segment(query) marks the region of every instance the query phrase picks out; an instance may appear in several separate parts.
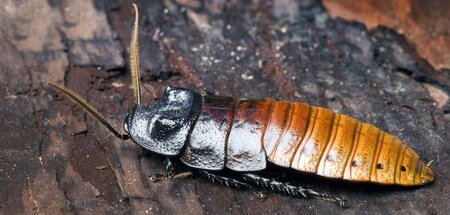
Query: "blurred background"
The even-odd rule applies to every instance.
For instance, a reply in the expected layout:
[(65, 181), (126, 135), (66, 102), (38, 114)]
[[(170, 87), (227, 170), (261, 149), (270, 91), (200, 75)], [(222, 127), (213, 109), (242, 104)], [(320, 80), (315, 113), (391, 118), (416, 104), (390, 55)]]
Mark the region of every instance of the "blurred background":
[(263, 202), (258, 201), (252, 192), (231, 190), (199, 178), (177, 179), (150, 184), (148, 178), (151, 174), (163, 171), (162, 157), (148, 152), (129, 141), (119, 141), (69, 99), (48, 88), (47, 82), (53, 82), (71, 89), (85, 97), (119, 129), (133, 102), (129, 69), (128, 46), (133, 19), (132, 0), (0, 0), (0, 134), (0, 214), (60, 213), (101, 214), (121, 213), (178, 214), (335, 214), (343, 213), (366, 214), (444, 214), (450, 212), (450, 172), (450, 107), (449, 103), (450, 85), (450, 1), (376, 0), (351, 1), (347, 0), (281, 0), (277, 1), (173, 0), (137, 1), (140, 11), (139, 30), (143, 101), (147, 104), (159, 99), (165, 86), (184, 87), (207, 94), (248, 98), (274, 98), (305, 102), (353, 116), (398, 136), (426, 161), (434, 160), (436, 183), (419, 189), (407, 189), (353, 184), (300, 175), (295, 181), (348, 199), (352, 207), (345, 210), (323, 201), (299, 199), (272, 194)]

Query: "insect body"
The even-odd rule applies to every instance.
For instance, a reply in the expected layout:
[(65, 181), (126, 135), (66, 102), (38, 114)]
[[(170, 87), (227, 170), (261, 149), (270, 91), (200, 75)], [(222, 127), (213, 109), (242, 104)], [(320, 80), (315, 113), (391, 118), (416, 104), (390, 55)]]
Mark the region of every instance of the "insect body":
[[(360, 122), (353, 118), (323, 108), (311, 106), (300, 102), (290, 102), (270, 99), (250, 100), (241, 100), (229, 97), (203, 96), (196, 92), (180, 88), (167, 87), (161, 101), (147, 106), (141, 105), (140, 92), (137, 35), (138, 14), (133, 29), (130, 53), (132, 77), (135, 100), (135, 105), (124, 121), (124, 130), (128, 133), (123, 135), (116, 130), (92, 107), (81, 97), (67, 89), (50, 84), (71, 97), (103, 123), (113, 134), (122, 139), (131, 139), (144, 148), (171, 158), (178, 158), (185, 164), (200, 171), (210, 179), (234, 187), (242, 187), (253, 188), (246, 181), (269, 189), (294, 195), (319, 197), (342, 205), (346, 203), (341, 199), (318, 193), (312, 190), (294, 186), (261, 177), (252, 173), (265, 170), (269, 163), (330, 178), (338, 178), (346, 180), (410, 186), (426, 184), (434, 180), (434, 174), (431, 168), (423, 163), (415, 152), (406, 146), (397, 138), (371, 125)], [(242, 175), (244, 182), (213, 174), (224, 169), (232, 170)], [(167, 177), (173, 176), (173, 170), (167, 161)]]
[(272, 100), (240, 100), (226, 97), (204, 96), (190, 90), (167, 87), (163, 101), (149, 106), (136, 107), (125, 121), (125, 129), (135, 142), (147, 149), (161, 154), (180, 157), (181, 161), (191, 167), (208, 170), (222, 170), (226, 168), (241, 172), (247, 172), (264, 170), (268, 162), (281, 166), (332, 178), (341, 178), (353, 181), (364, 181), (385, 184), (393, 184), (409, 186), (426, 184), (433, 180), (433, 171), (421, 161), (415, 152), (403, 144), (399, 139), (368, 124), (359, 122), (353, 118), (322, 108), (307, 105), (303, 103)]

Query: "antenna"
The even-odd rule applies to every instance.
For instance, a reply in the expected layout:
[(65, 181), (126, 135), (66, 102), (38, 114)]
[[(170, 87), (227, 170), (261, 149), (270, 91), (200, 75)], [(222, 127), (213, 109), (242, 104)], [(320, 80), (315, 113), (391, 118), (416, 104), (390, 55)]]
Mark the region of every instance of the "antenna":
[(61, 87), (56, 85), (52, 83), (48, 83), (49, 85), (50, 86), (58, 90), (67, 95), (77, 102), (77, 104), (78, 104), (90, 113), (96, 118), (114, 134), (114, 135), (123, 140), (125, 140), (129, 139), (129, 135), (125, 134), (120, 134), (117, 130), (112, 127), (110, 123), (107, 122), (103, 116), (82, 97), (79, 95), (66, 88)]
[[(130, 49), (131, 72), (132, 76), (132, 82), (135, 100), (135, 104), (140, 107), (141, 103), (140, 82), (139, 60), (138, 37), (138, 33), (139, 13), (137, 5), (133, 3), (133, 5), (135, 12), (135, 18), (134, 25), (131, 36)], [(128, 134), (121, 134), (108, 123), (103, 116), (82, 97), (74, 92), (66, 88), (58, 86), (52, 83), (47, 83), (52, 87), (69, 96), (75, 101), (82, 107), (90, 113), (96, 118), (116, 136), (121, 139), (125, 140), (130, 138)]]
[(138, 41), (139, 17), (139, 13), (137, 5), (134, 2), (133, 5), (135, 12), (135, 18), (134, 25), (131, 36), (130, 49), (130, 61), (132, 80), (133, 89), (135, 100), (135, 104), (138, 106), (142, 105), (141, 104), (140, 79), (139, 53)]

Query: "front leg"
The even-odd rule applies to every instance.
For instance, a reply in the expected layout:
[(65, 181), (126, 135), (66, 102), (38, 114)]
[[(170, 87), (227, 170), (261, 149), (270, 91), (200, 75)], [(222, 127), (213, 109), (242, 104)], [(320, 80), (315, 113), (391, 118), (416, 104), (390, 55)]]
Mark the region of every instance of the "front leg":
[(164, 173), (160, 173), (154, 174), (148, 179), (153, 182), (169, 179), (173, 178), (175, 175), (176, 168), (174, 164), (171, 159), (168, 156), (164, 162), (165, 170), (166, 172)]

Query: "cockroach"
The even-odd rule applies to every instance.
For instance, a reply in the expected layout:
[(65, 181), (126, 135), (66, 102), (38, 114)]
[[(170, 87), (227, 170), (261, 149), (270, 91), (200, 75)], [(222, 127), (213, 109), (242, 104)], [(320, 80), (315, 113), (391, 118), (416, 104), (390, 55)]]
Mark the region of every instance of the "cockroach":
[[(173, 177), (176, 171), (170, 159), (177, 159), (209, 179), (231, 187), (252, 189), (259, 187), (296, 196), (317, 197), (345, 206), (346, 200), (265, 177), (257, 175), (265, 170), (269, 163), (279, 166), (326, 177), (358, 182), (369, 182), (379, 184), (409, 186), (425, 185), (433, 181), (434, 173), (430, 166), (421, 161), (414, 151), (402, 143), (400, 139), (369, 124), (361, 122), (351, 117), (299, 102), (292, 102), (270, 99), (248, 100), (228, 97), (206, 96), (184, 88), (166, 87), (162, 101), (147, 105), (141, 105), (139, 61), (138, 48), (138, 7), (133, 3), (136, 15), (131, 37), (130, 52), (132, 82), (135, 104), (125, 119), (124, 126), (125, 134), (121, 134), (108, 123), (103, 116), (84, 99), (68, 89), (49, 83), (53, 87), (69, 96), (106, 126), (114, 135), (123, 140), (129, 139), (148, 150), (166, 156), (166, 173), (153, 175), (150, 180), (155, 181)], [(219, 174), (225, 169), (235, 172), (235, 177), (227, 177)]]

